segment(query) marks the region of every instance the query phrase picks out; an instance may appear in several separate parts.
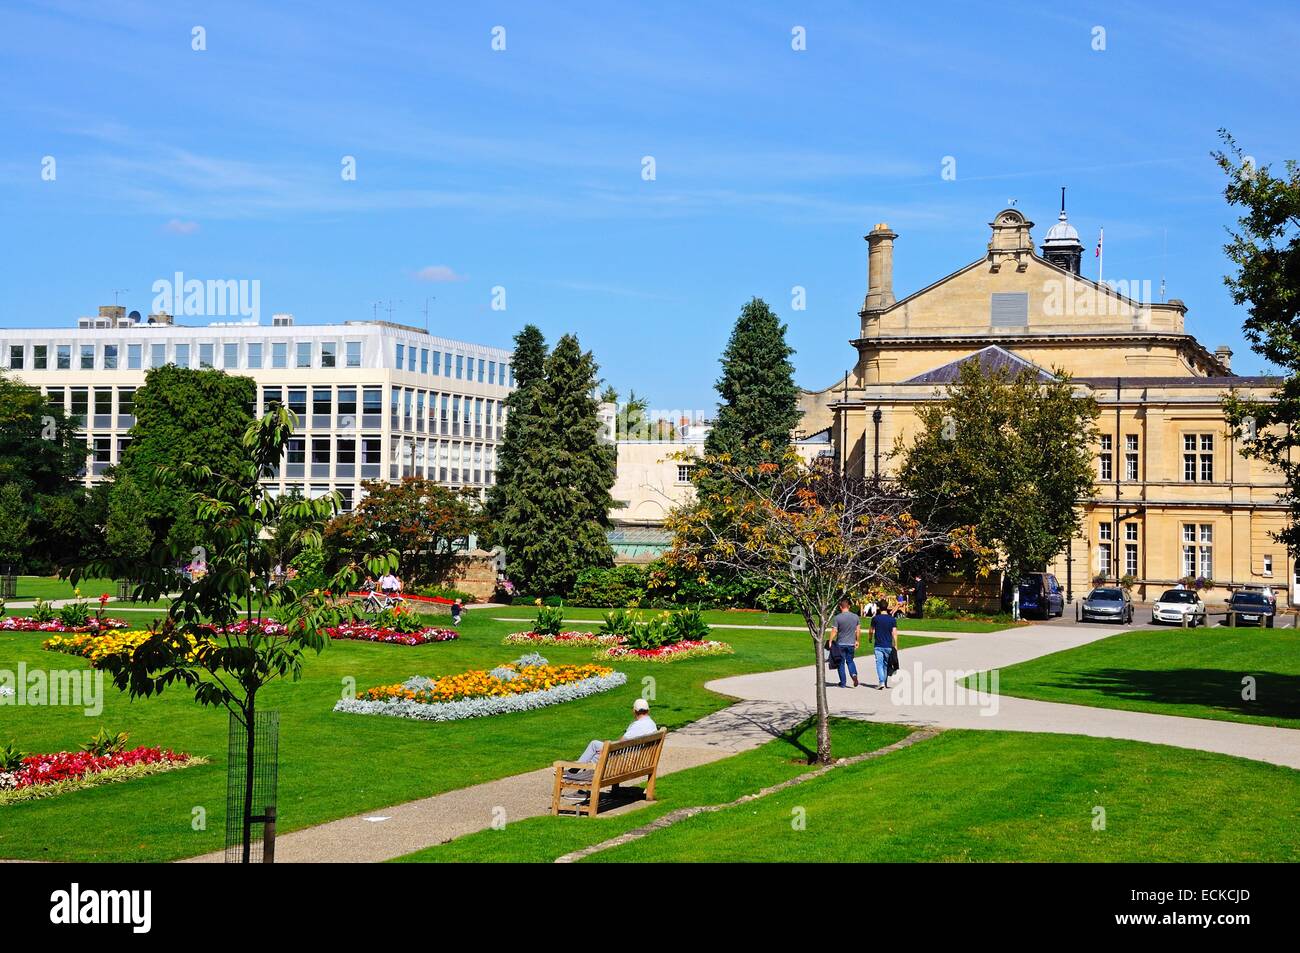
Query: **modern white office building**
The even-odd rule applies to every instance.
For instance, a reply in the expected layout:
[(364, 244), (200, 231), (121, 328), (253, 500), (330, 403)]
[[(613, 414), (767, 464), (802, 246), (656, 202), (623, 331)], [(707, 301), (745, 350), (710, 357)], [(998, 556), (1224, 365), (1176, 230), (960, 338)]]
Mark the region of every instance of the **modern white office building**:
[(353, 321), (331, 325), (296, 325), (291, 315), (275, 315), (270, 324), (227, 322), (182, 326), (169, 314), (140, 315), (117, 306), (103, 306), (96, 317), (79, 319), (74, 329), (0, 329), (0, 363), (9, 375), (41, 389), (52, 402), (80, 421), (89, 452), (85, 478), (90, 485), (119, 460), (130, 439), (135, 394), (149, 369), (169, 364), (218, 370), (249, 377), (257, 384), (257, 413), (278, 400), (297, 413), (300, 427), (288, 447), (275, 488), (283, 493), (295, 487), (314, 497), (338, 489), (347, 509), (361, 498), (361, 480), (418, 476), (483, 493), (494, 481), (497, 447), (504, 433), (505, 400), (514, 385), (510, 351), (433, 336), (420, 329), (383, 321)]

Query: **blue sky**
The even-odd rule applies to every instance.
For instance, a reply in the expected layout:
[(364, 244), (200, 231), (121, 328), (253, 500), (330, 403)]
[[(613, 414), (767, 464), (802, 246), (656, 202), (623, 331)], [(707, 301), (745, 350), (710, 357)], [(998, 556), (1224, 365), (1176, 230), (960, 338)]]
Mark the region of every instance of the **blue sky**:
[[(596, 3), (30, 3), (8, 1), (0, 15), (0, 102), (6, 127), (0, 162), (6, 240), (0, 279), (0, 326), (66, 326), (125, 288), (121, 303), (146, 311), (159, 277), (259, 279), (263, 315), (288, 310), (308, 324), (372, 317), (374, 302), (393, 303), (392, 320), (421, 325), (428, 297), (433, 332), (506, 347), (523, 322), (537, 323), (550, 339), (575, 330), (615, 386), (648, 395), (654, 408), (711, 408), (719, 356), (739, 307), (753, 294), (766, 298), (789, 324), (799, 383), (822, 387), (845, 373), (865, 286), (865, 231), (882, 219), (896, 229), (895, 290), (901, 296), (983, 255), (990, 219), (1013, 198), (1043, 233), (1056, 216), (1059, 186), (1068, 185), (1071, 218), (1088, 246), (1084, 273), (1096, 277), (1092, 246), (1105, 226), (1106, 277), (1160, 284), (1189, 305), (1188, 326), (1207, 346), (1232, 345), (1237, 371), (1259, 372), (1223, 284), (1225, 226), (1232, 221), (1210, 153), (1224, 125), (1262, 165), (1300, 155), (1295, 63), (1300, 27), (1294, 4)], [(807, 310), (791, 310), (794, 285), (807, 288)], [(791, 50), (792, 27), (806, 28), (806, 51)], [(356, 181), (340, 177), (343, 156), (356, 157)], [(44, 156), (56, 157), (57, 179), (41, 180)], [(506, 310), (491, 309), (493, 287), (506, 288)], [(505, 51), (492, 50), (493, 27), (505, 27)], [(193, 27), (204, 27), (206, 50), (192, 50)], [(641, 178), (645, 155), (656, 159), (656, 179)], [(940, 176), (945, 156), (956, 158), (956, 179)], [(1095, 26), (1105, 28), (1105, 50), (1093, 50)]]

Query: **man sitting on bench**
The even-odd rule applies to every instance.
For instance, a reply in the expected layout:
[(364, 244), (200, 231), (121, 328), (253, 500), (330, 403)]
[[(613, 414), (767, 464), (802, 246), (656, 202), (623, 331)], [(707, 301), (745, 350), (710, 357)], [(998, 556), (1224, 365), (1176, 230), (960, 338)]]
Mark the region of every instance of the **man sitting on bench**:
[[(638, 698), (632, 705), (634, 718), (620, 740), (626, 740), (654, 734), (659, 730), (650, 715), (650, 707), (646, 699)], [(593, 738), (577, 761), (595, 764), (606, 741)], [(571, 768), (565, 772), (572, 777), (584, 776), (589, 779), (593, 776), (591, 772)]]

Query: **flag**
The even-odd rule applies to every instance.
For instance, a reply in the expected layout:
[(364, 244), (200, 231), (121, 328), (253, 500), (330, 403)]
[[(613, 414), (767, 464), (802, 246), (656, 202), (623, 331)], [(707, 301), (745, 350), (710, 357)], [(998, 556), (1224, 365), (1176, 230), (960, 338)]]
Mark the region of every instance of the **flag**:
[(1104, 234), (1104, 229), (1099, 230), (1099, 236), (1095, 251), (1095, 257), (1100, 258), (1102, 251), (1102, 246)]

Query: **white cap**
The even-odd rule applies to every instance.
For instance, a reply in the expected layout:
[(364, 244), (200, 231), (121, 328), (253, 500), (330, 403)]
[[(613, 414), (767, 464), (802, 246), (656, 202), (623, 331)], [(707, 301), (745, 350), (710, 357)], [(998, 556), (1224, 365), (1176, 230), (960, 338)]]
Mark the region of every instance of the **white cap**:
[(634, 712), (647, 712), (651, 709), (648, 703), (644, 698), (638, 698), (633, 704), (632, 708)]

